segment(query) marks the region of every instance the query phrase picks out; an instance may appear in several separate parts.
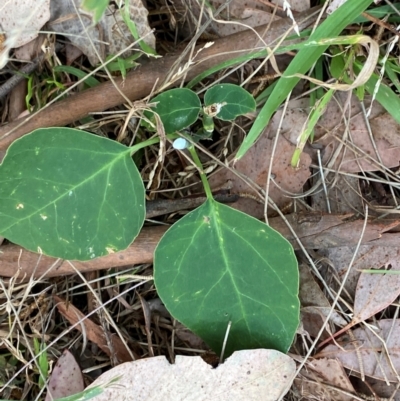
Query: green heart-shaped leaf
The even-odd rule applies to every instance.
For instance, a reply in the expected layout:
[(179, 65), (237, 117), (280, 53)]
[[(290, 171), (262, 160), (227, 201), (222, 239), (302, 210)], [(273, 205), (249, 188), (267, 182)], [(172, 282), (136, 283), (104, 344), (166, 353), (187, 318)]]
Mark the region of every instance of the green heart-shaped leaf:
[(297, 263), (293, 249), (289, 242), (273, 229), (258, 220), (212, 200), (208, 200), (202, 206), (188, 214), (172, 226), (162, 238), (155, 252), (154, 278), (158, 293), (167, 308), (174, 317), (201, 337), (215, 352), (220, 352), (229, 321), (232, 323), (229, 333), (226, 350), (226, 356), (239, 349), (264, 348), (273, 348), (286, 353), (292, 342), (299, 323), (299, 310), (298, 289), (299, 283)]
[(233, 84), (217, 84), (206, 91), (204, 98), (204, 102), (205, 106), (210, 106), (214, 104), (221, 105), (221, 109), (215, 117), (222, 120), (229, 121), (233, 120), (240, 115), (242, 115), (254, 111), (256, 106), (255, 100), (251, 94), (241, 87)]
[(130, 155), (131, 151), (119, 143), (71, 128), (50, 128), (37, 130), (14, 142), (9, 148), (0, 168), (0, 233), (9, 240), (35, 252), (65, 259), (88, 260), (124, 249), (128, 246), (138, 234), (144, 222), (145, 211), (144, 187), (139, 173)]
[(182, 88), (178, 88), (176, 89), (172, 89), (160, 94), (150, 101), (153, 102), (158, 102), (157, 106), (153, 108), (156, 113), (158, 113), (164, 126), (165, 132), (168, 134), (176, 132), (188, 127), (196, 121), (201, 107), (200, 101), (196, 93), (188, 89)]

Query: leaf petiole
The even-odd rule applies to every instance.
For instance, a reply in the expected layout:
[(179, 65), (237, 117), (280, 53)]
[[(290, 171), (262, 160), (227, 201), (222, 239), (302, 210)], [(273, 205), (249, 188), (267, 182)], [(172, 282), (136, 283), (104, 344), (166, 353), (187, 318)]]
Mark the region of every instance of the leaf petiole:
[(190, 153), (195, 164), (198, 168), (201, 180), (208, 200), (214, 200), (210, 186), (205, 173), (204, 172), (202, 164), (197, 154), (195, 147), (192, 144), (188, 149)]
[[(132, 155), (141, 149), (158, 143), (160, 142), (160, 138), (159, 137), (155, 137), (147, 140), (134, 145), (128, 148), (131, 155)], [(174, 133), (175, 134), (168, 134), (167, 137), (168, 139), (173, 140), (180, 137), (178, 134)]]

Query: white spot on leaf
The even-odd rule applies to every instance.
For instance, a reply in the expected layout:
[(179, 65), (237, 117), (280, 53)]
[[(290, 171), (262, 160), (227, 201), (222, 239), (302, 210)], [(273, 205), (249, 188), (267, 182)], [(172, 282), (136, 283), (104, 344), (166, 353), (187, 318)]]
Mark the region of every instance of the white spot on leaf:
[(108, 254), (112, 254), (115, 253), (115, 249), (111, 247), (106, 247), (106, 252), (107, 250)]
[(23, 207), (25, 206), (21, 203), (19, 203), (16, 208), (17, 210), (25, 208)]

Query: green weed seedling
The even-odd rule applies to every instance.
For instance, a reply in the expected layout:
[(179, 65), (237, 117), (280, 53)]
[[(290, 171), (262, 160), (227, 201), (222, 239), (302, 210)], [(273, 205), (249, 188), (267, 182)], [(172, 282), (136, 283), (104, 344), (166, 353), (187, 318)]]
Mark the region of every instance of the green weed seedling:
[[(194, 147), (188, 144), (188, 150), (198, 168), (207, 197), (204, 204), (186, 215), (171, 227), (162, 238), (155, 252), (154, 263), (155, 284), (159, 295), (173, 316), (204, 339), (217, 352), (221, 352), (228, 327), (225, 355), (231, 355), (235, 350), (255, 348), (273, 348), (286, 353), (292, 342), (299, 322), (298, 277), (297, 262), (291, 244), (277, 232), (262, 222), (218, 202), (213, 199), (209, 185)], [(145, 216), (145, 188), (139, 172), (132, 158), (132, 154), (145, 147), (158, 143), (159, 138), (152, 138), (129, 148), (117, 142), (75, 129), (67, 128), (49, 128), (37, 130), (15, 141), (9, 148), (0, 168), (0, 235), (32, 251), (69, 260), (88, 260), (119, 251), (128, 247), (141, 230)], [(197, 95), (189, 89), (171, 89), (152, 99), (153, 109), (159, 116), (170, 139), (177, 138), (177, 132), (195, 123), (202, 112), (202, 134), (213, 130), (213, 118), (232, 120), (239, 115), (255, 110), (255, 101), (246, 91), (234, 85), (219, 84), (205, 92), (203, 109)]]
[(42, 389), (43, 388), (48, 377), (49, 371), (49, 367), (47, 351), (46, 353), (45, 348), (46, 347), (45, 343), (39, 343), (39, 341), (35, 336), (33, 340), (35, 355), (39, 355), (38, 358), (39, 377), (38, 384), (40, 389)]

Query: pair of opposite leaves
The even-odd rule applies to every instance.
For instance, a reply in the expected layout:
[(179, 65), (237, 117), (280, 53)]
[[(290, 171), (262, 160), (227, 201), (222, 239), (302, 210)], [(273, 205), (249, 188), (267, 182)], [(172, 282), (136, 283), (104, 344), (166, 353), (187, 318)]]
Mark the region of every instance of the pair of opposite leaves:
[[(210, 199), (197, 209), (187, 214), (166, 232), (155, 251), (154, 272), (158, 294), (171, 314), (200, 337), (218, 353), (221, 349), (227, 326), (232, 323), (226, 350), (226, 356), (239, 349), (260, 348), (272, 348), (287, 352), (297, 328), (299, 311), (297, 262), (291, 245), (278, 233), (260, 221)], [(10, 147), (0, 169), (0, 235), (32, 251), (71, 260), (86, 260), (126, 249), (138, 234), (145, 219), (145, 190), (139, 173), (131, 157), (132, 150), (116, 142), (71, 128), (51, 128), (37, 130), (14, 142)]]

